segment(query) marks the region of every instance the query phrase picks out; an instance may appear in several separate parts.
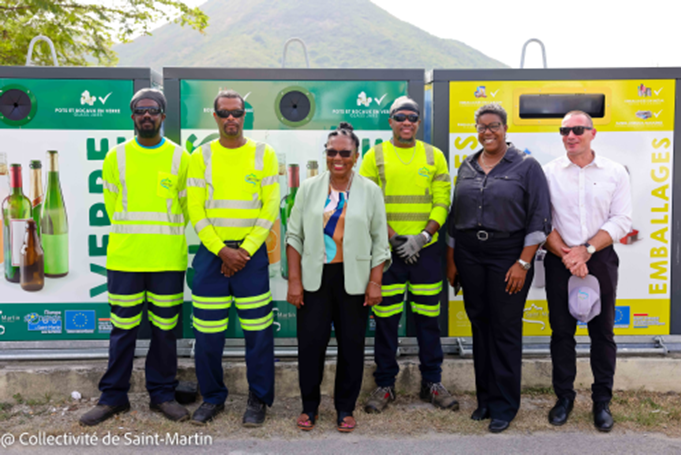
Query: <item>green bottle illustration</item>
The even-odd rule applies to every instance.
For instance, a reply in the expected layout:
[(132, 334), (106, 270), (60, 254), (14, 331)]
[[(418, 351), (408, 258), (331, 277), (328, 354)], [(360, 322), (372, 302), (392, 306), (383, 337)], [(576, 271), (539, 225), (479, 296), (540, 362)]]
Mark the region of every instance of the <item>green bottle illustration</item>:
[(29, 166), (30, 170), (29, 191), (29, 198), (32, 204), (32, 218), (35, 220), (38, 237), (41, 233), (40, 228), (40, 221), (42, 213), (43, 197), (42, 163), (38, 160), (32, 160)]
[(288, 186), (290, 191), (288, 195), (283, 198), (280, 206), (281, 228), (281, 271), (283, 279), (288, 279), (288, 266), (286, 252), (286, 229), (289, 217), (294, 204), (295, 199), (299, 186), (299, 164), (291, 164), (288, 168)]
[(9, 282), (20, 283), (20, 267), (21, 249), (23, 245), (24, 236), (26, 231), (25, 226), (27, 220), (31, 219), (31, 201), (23, 194), (22, 181), (22, 169), (20, 164), (10, 164), (10, 185), (11, 189), (10, 194), (2, 203), (3, 219), (3, 248), (5, 277)]
[(45, 276), (53, 278), (62, 277), (68, 274), (69, 266), (68, 220), (59, 178), (58, 161), (58, 151), (47, 151), (47, 159), (48, 163), (47, 182), (41, 219), (41, 237), (44, 254), (45, 268)]

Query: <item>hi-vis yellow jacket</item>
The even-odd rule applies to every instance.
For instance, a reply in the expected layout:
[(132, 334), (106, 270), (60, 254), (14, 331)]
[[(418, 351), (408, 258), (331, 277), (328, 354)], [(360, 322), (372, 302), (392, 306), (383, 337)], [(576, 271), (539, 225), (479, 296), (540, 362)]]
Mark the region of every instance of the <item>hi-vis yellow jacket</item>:
[(224, 241), (243, 241), (241, 246), (252, 256), (265, 241), (278, 215), (280, 194), (278, 183), (278, 165), (275, 152), (269, 145), (248, 139), (245, 145), (236, 149), (225, 148), (216, 140), (204, 145), (192, 154), (187, 182), (189, 215), (194, 228), (203, 244), (208, 250), (217, 255), (224, 246)]
[[(446, 220), (451, 202), (451, 182), (445, 157), (439, 149), (420, 141), (416, 141), (415, 148), (395, 148), (391, 142), (384, 142), (369, 150), (362, 159), (360, 174), (372, 180), (379, 185), (383, 193), (388, 223), (397, 234), (406, 235), (415, 235), (423, 231), (429, 220), (434, 220), (442, 226)], [(437, 241), (438, 234), (436, 233), (429, 245)]]
[(106, 211), (112, 224), (107, 251), (107, 270), (133, 272), (185, 271), (187, 267), (187, 246), (184, 232), (187, 220), (187, 205), (186, 178), (191, 156), (178, 145), (164, 138), (160, 145), (153, 148), (142, 147), (135, 138), (119, 145), (107, 153), (104, 161), (102, 174)]

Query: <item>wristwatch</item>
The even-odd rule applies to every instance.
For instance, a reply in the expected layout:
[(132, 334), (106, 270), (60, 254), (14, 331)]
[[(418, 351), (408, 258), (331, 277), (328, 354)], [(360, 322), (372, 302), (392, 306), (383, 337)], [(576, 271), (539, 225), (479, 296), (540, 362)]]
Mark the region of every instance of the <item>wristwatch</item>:
[(432, 235), (426, 231), (425, 230), (420, 233), (425, 237), (426, 241), (426, 243), (430, 243), (432, 239)]
[(525, 271), (528, 271), (531, 267), (531, 263), (529, 262), (527, 262), (521, 259), (517, 259), (519, 260), (517, 261)]
[(585, 246), (588, 253), (592, 255), (596, 252), (596, 248), (592, 245), (588, 243), (586, 243), (582, 246)]

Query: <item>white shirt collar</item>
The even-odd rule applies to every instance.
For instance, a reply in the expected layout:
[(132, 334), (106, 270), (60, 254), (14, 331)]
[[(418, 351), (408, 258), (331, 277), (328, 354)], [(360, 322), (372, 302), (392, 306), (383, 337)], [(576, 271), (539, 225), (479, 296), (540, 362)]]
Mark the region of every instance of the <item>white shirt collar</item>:
[[(594, 151), (594, 158), (591, 163), (584, 167), (588, 167), (593, 165), (599, 168), (603, 168), (605, 163), (603, 162), (603, 158), (601, 157)], [(566, 168), (572, 165), (576, 166), (565, 154), (561, 159), (560, 164), (562, 168)]]

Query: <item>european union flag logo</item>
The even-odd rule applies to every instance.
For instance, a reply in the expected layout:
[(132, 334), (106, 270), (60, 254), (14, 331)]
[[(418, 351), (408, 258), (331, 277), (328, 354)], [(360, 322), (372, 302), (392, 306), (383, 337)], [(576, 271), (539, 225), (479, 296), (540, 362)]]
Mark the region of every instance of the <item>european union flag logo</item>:
[(616, 306), (615, 312), (615, 316), (614, 327), (617, 328), (630, 328), (631, 324), (631, 313), (630, 306)]
[(95, 329), (96, 323), (95, 310), (67, 310), (65, 313), (65, 328), (68, 333), (93, 333)]

